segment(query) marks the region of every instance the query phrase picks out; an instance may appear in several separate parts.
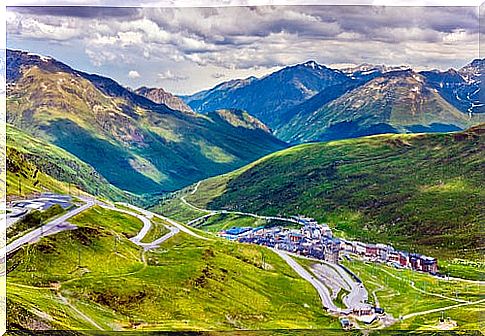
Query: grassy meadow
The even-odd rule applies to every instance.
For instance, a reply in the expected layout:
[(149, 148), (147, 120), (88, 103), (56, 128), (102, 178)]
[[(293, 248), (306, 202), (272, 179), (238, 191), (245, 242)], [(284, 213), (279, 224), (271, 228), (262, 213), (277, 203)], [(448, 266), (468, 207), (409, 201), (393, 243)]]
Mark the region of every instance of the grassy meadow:
[[(36, 244), (25, 246), (8, 260), (9, 275), (7, 283), (9, 304), (17, 309), (18, 313), (9, 315), (9, 326), (14, 327), (33, 325), (41, 325), (64, 329), (94, 329), (139, 330), (207, 330), (297, 328), (338, 328), (338, 321), (324, 313), (316, 291), (275, 254), (259, 246), (236, 244), (217, 239), (206, 241), (181, 233), (165, 242), (159, 249), (145, 252), (127, 239), (143, 227), (137, 218), (110, 210), (95, 207), (71, 219), (79, 228), (46, 237)], [(90, 320), (80, 316), (79, 311)]]
[[(485, 197), (481, 169), (483, 158), (479, 149), (482, 142), (481, 125), (468, 131), (451, 134), (422, 134), (384, 135), (331, 142), (299, 145), (270, 155), (234, 172), (202, 181), (196, 193), (187, 195), (186, 200), (201, 208), (235, 210), (268, 215), (288, 215), (303, 214), (329, 224), (338, 236), (372, 242), (392, 243), (396, 248), (425, 253), (446, 260), (463, 257), (468, 260), (478, 260), (481, 243), (481, 227), (480, 222), (481, 200)], [(459, 269), (450, 267), (449, 271), (458, 277)]]

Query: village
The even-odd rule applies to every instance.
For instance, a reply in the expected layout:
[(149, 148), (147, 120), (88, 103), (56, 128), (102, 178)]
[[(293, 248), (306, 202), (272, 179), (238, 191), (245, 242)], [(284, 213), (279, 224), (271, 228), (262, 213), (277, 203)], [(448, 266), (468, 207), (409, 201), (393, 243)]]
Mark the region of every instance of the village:
[(437, 274), (437, 259), (419, 254), (395, 250), (391, 245), (366, 243), (335, 238), (328, 224), (321, 224), (312, 218), (301, 216), (294, 216), (298, 223), (302, 225), (301, 229), (291, 229), (279, 226), (269, 227), (236, 227), (218, 232), (220, 237), (244, 243), (249, 243), (261, 245), (337, 264), (342, 254), (356, 254), (369, 261), (385, 263), (397, 268), (405, 268), (428, 273), (433, 275)]

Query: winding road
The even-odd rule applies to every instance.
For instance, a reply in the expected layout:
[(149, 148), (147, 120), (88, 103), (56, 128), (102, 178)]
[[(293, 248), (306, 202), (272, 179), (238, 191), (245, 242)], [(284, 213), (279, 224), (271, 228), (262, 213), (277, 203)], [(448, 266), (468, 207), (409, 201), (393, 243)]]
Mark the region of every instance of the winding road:
[(165, 221), (177, 228), (181, 231), (199, 239), (208, 240), (210, 239), (208, 238), (200, 235), (194, 232), (183, 225), (180, 224), (176, 222), (171, 219), (166, 217), (142, 208), (140, 208), (131, 204), (125, 203), (118, 203), (124, 206), (135, 210), (143, 214), (148, 217), (156, 217)]
[(333, 312), (340, 312), (340, 309), (336, 306), (331, 298), (331, 295), (327, 287), (314, 276), (306, 270), (299, 264), (287, 253), (283, 251), (276, 249), (272, 249), (275, 253), (279, 255), (293, 270), (305, 280), (309, 282), (317, 291), (321, 299), (323, 305), (328, 311)]
[[(111, 210), (127, 214), (142, 220), (143, 226), (136, 236), (130, 238), (130, 241), (143, 248), (144, 251), (156, 248), (161, 244), (181, 231), (181, 228), (188, 231), (198, 238), (207, 239), (192, 232), (181, 225), (167, 218), (155, 214), (146, 210), (124, 203), (124, 205), (137, 210), (139, 213), (132, 212), (127, 210), (118, 208), (92, 198), (84, 197), (79, 198), (86, 203), (74, 209), (17, 239), (13, 242), (0, 250), (1, 255), (0, 260), (5, 265), (6, 255), (15, 251), (23, 245), (33, 243), (39, 240), (40, 238), (67, 230), (72, 230), (78, 227), (65, 221), (96, 205)], [(148, 243), (142, 243), (141, 241), (151, 229), (153, 223), (149, 220), (154, 216), (158, 216), (174, 226), (164, 225), (170, 232)], [(76, 307), (65, 297), (58, 290), (58, 295), (61, 302), (70, 308), (81, 318), (94, 327), (99, 330), (103, 330), (103, 328), (91, 318)], [(3, 268), (2, 273), (6, 270)]]
[[(323, 306), (330, 311), (339, 312), (343, 311), (334, 304), (329, 289), (316, 277), (305, 269), (292, 258), (290, 253), (276, 249), (272, 249), (296, 272), (303, 278), (311, 283), (318, 293), (322, 300)], [(332, 268), (350, 288), (350, 293), (343, 298), (343, 302), (347, 308), (346, 311), (349, 311), (365, 302), (368, 298), (368, 293), (363, 284), (354, 281), (346, 271), (337, 265), (333, 265), (321, 260), (317, 262), (321, 262)], [(208, 213), (200, 217), (190, 221), (186, 224), (190, 225), (194, 224), (198, 221), (220, 213), (227, 213), (269, 220), (277, 220), (295, 223), (299, 223), (297, 219), (274, 216), (264, 216), (256, 214), (237, 211), (217, 210), (202, 209), (190, 203), (184, 198), (188, 195), (185, 195), (180, 198), (183, 203), (195, 210)], [(200, 180), (190, 193), (191, 195), (196, 193), (200, 184)], [(298, 254), (294, 256), (300, 257)]]
[[(300, 222), (296, 219), (276, 216), (265, 216), (252, 213), (243, 212), (237, 211), (221, 210), (217, 210), (203, 209), (196, 206), (188, 202), (185, 198), (188, 195), (180, 196), (180, 199), (184, 204), (193, 209), (202, 212), (208, 213), (204, 215), (187, 222), (187, 225), (191, 226), (199, 221), (217, 214), (232, 214), (251, 217), (260, 219), (271, 220), (276, 220), (289, 222), (297, 224)], [(200, 185), (201, 181), (199, 181), (194, 188), (189, 194), (194, 195)]]
[(41, 237), (50, 235), (55, 234), (62, 231), (75, 229), (77, 227), (65, 222), (70, 218), (94, 206), (96, 202), (92, 199), (84, 199), (85, 203), (81, 206), (72, 210), (40, 227), (29, 232), (1, 249), (0, 250), (0, 261), (4, 262), (5, 255), (9, 254), (15, 251), (23, 245), (32, 243), (38, 241)]

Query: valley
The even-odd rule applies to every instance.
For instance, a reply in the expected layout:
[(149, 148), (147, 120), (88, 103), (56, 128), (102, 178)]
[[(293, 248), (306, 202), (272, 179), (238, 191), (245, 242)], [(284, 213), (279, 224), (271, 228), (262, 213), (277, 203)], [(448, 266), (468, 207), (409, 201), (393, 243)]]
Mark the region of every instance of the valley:
[[(17, 312), (7, 320), (11, 328), (39, 325), (50, 328), (108, 330), (197, 330), (255, 328), (259, 329), (300, 328), (334, 329), (339, 327), (337, 308), (327, 301), (319, 302), (320, 291), (330, 285), (314, 271), (323, 261), (296, 255), (255, 245), (228, 241), (213, 234), (202, 232), (166, 217), (126, 203), (112, 205), (86, 197), (84, 205), (37, 230), (37, 238), (12, 243), (16, 248), (6, 248), (11, 254), (7, 261), (8, 282), (8, 305)], [(477, 310), (484, 304), (480, 292), (483, 283), (458, 279), (440, 279), (429, 275), (368, 262), (355, 255), (342, 258), (342, 263), (356, 273), (369, 293), (369, 302), (383, 308), (387, 314), (368, 325), (351, 315), (353, 328), (373, 329), (383, 325), (393, 328), (434, 328), (439, 318), (433, 317), (442, 312), (462, 328), (473, 330), (480, 328)], [(72, 226), (50, 233), (49, 227), (60, 221), (67, 221)], [(165, 227), (156, 234), (152, 232), (156, 224)], [(473, 318), (463, 319), (464, 314), (472, 314)], [(339, 281), (351, 281), (348, 275)], [(240, 213), (241, 217), (257, 218)], [(330, 307), (330, 315), (325, 309)]]
[(285, 143), (274, 137), (263, 124), (241, 111), (226, 109), (203, 115), (174, 110), (165, 105), (154, 102), (125, 88), (109, 78), (77, 71), (56, 60), (13, 50), (7, 50), (7, 107), (8, 111), (7, 122), (29, 134), (60, 147), (91, 166), (112, 185), (134, 194), (158, 194), (179, 189), (203, 178), (227, 172), (273, 151), (286, 147)]
[[(123, 331), (213, 331), (256, 330), (273, 334), (282, 330), (324, 333), (352, 329), (359, 333), (402, 330), (421, 331), (452, 329), (474, 333), (484, 331), (480, 315), (485, 307), (483, 292), (485, 265), (482, 260), (483, 146), (484, 125), (479, 90), (483, 60), (475, 60), (460, 69), (417, 71), (406, 67), (365, 64), (337, 70), (312, 61), (286, 66), (264, 76), (230, 80), (191, 95), (175, 95), (160, 87), (127, 88), (110, 78), (77, 70), (53, 58), (7, 49), (7, 220), (9, 229), (4, 261), (7, 287), (8, 329)], [(404, 263), (344, 247), (351, 243), (363, 247), (394, 246), (399, 257), (410, 256)], [(316, 245), (298, 245), (308, 233)], [(427, 260), (434, 260), (433, 267), (421, 266)], [(277, 236), (286, 243), (273, 244)], [(310, 228), (321, 232), (315, 238)]]
[[(265, 265), (261, 264), (262, 248), (230, 244), (215, 237), (205, 238), (187, 229), (164, 235), (169, 238), (155, 247), (145, 245), (135, 238), (144, 225), (135, 219), (138, 214), (121, 212), (113, 207), (103, 209), (99, 204), (68, 219), (77, 228), (44, 237), (36, 244), (24, 245), (8, 261), (8, 304), (23, 313), (11, 317), (9, 321), (11, 327), (37, 323), (63, 329), (102, 329), (195, 330), (245, 328), (275, 328), (314, 327), (335, 328), (338, 322), (325, 315), (310, 284), (301, 279), (272, 252), (265, 252)], [(169, 230), (174, 222), (164, 222)], [(31, 271), (35, 271), (35, 277), (26, 277)], [(281, 297), (281, 291), (289, 294)], [(124, 279), (122, 288), (119, 279)]]

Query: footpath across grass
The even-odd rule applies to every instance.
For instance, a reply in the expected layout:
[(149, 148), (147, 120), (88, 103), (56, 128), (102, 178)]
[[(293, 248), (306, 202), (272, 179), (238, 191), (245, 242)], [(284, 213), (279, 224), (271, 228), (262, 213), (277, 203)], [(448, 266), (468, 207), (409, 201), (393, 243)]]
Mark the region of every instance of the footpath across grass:
[(20, 313), (9, 317), (9, 326), (25, 327), (39, 325), (59, 329), (85, 329), (94, 327), (60, 299), (59, 293), (73, 306), (104, 328), (124, 330), (199, 330), (340, 328), (338, 321), (325, 313), (315, 289), (295, 273), (287, 264), (271, 251), (259, 246), (238, 244), (218, 239), (209, 241), (198, 239), (182, 232), (162, 244), (159, 249), (146, 252), (127, 239), (143, 227), (136, 218), (110, 210), (95, 207), (73, 218), (72, 222), (77, 225), (77, 229), (42, 238), (38, 243), (23, 247), (9, 260), (8, 295), (9, 304)]

